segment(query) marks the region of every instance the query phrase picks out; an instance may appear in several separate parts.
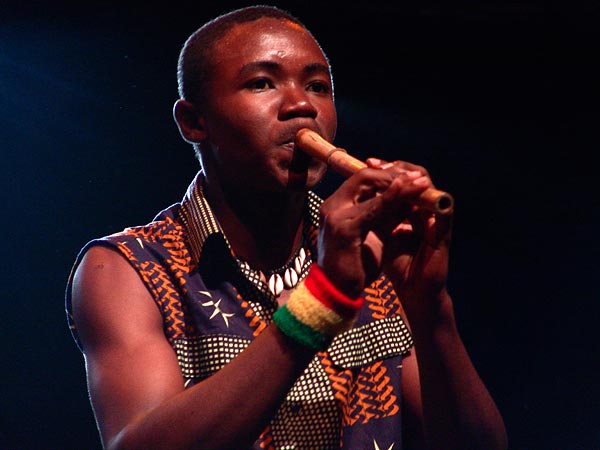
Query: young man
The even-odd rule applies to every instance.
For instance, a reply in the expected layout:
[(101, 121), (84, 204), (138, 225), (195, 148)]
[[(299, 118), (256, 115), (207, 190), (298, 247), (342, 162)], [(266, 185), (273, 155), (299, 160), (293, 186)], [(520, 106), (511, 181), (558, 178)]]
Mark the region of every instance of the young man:
[(403, 162), (386, 163), (373, 159), (323, 203), (311, 192), (327, 169), (295, 145), (296, 131), (306, 127), (333, 141), (337, 122), (329, 64), (319, 44), (297, 19), (273, 7), (251, 7), (225, 14), (204, 26), (188, 39), (179, 58), (180, 99), (175, 103), (174, 116), (183, 138), (195, 146), (202, 168), (181, 203), (166, 209), (148, 226), (137, 227), (88, 243), (78, 258), (67, 291), (68, 317), (85, 358), (91, 400), (104, 447), (112, 449), (233, 449), (255, 448), (294, 449), (373, 448), (494, 449), (507, 447), (501, 415), (475, 371), (457, 332), (446, 284), (450, 231), (449, 216), (437, 216), (414, 207), (414, 198), (433, 185), (425, 169)]

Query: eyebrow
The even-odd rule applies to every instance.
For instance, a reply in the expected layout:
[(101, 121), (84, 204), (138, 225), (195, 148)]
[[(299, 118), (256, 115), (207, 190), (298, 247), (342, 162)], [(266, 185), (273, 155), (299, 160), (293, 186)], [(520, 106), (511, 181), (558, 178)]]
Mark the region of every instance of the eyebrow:
[[(280, 71), (282, 67), (280, 63), (272, 61), (263, 60), (259, 61), (256, 61), (245, 64), (239, 70), (238, 76), (243, 77), (247, 73), (258, 70)], [(303, 68), (304, 74), (309, 75), (317, 73), (323, 74), (329, 77), (331, 76), (329, 66), (321, 63), (310, 63)]]

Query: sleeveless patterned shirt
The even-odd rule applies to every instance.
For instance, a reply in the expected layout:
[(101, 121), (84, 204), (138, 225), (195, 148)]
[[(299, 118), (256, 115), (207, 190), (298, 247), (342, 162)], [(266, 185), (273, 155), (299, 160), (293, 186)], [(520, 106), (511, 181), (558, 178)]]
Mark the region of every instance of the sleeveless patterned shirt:
[[(200, 382), (223, 367), (241, 352), (271, 323), (278, 301), (265, 285), (250, 279), (235, 257), (202, 192), (202, 173), (198, 173), (181, 202), (163, 211), (148, 225), (128, 228), (121, 232), (89, 242), (79, 253), (69, 279), (66, 295), (67, 318), (75, 341), (80, 346), (71, 310), (71, 295), (73, 275), (85, 252), (95, 244), (116, 249), (134, 268), (151, 294), (162, 315), (165, 336), (177, 356), (186, 388)], [(366, 301), (353, 328), (336, 337), (326, 352), (319, 352), (296, 382), (276, 414), (252, 448), (280, 450), (381, 449), (401, 449), (400, 387), (402, 356), (412, 347), (412, 337), (399, 314), (400, 304), (389, 280), (382, 276), (362, 292)], [(318, 231), (318, 209), (321, 201), (314, 193), (309, 193), (306, 209), (304, 232), (309, 254), (315, 256)], [(308, 258), (300, 278), (305, 277), (311, 262)]]

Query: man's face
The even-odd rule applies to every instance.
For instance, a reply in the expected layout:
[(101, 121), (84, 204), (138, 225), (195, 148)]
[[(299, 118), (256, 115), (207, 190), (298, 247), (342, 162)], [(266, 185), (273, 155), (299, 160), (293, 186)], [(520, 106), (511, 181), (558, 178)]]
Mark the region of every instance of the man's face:
[(303, 28), (286, 21), (266, 18), (236, 26), (220, 39), (213, 52), (211, 76), (207, 82), (207, 99), (205, 105), (200, 105), (208, 140), (213, 146), (205, 146), (203, 160), (212, 166), (221, 183), (232, 187), (272, 191), (301, 190), (314, 187), (325, 173), (325, 164), (309, 158), (293, 146), (297, 130), (307, 127), (316, 131), (329, 141), (334, 138), (337, 121), (332, 92), (332, 83), (327, 61), (315, 41)]

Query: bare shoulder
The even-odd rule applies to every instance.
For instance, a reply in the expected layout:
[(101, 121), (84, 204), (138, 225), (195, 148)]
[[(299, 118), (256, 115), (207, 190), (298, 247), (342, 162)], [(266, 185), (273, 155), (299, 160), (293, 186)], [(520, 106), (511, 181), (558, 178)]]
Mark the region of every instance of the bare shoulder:
[(151, 330), (162, 330), (161, 316), (149, 292), (134, 269), (124, 257), (115, 250), (101, 246), (94, 246), (87, 251), (74, 274), (72, 292), (73, 315), (84, 349), (95, 346), (101, 338), (104, 345), (111, 344), (110, 338), (116, 339), (125, 332), (129, 341), (139, 333), (146, 333)]

